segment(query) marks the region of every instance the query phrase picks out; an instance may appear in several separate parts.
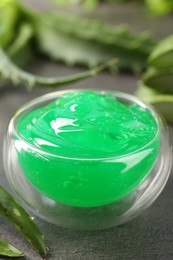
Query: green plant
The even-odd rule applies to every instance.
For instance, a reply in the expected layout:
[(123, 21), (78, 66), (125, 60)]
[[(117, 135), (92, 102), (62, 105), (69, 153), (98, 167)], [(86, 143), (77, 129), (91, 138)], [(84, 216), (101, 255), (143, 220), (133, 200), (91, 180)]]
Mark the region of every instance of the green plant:
[[(20, 231), (29, 242), (36, 250), (42, 257), (44, 260), (46, 255), (47, 249), (47, 247), (44, 240), (44, 237), (36, 225), (33, 220), (28, 214), (18, 203), (8, 192), (1, 187), (0, 188), (0, 215), (4, 217), (15, 227)], [(21, 256), (24, 254), (23, 253), (14, 247), (12, 246), (7, 242), (6, 241), (0, 240), (0, 255), (12, 256), (12, 254), (15, 256)]]
[[(37, 76), (27, 72), (17, 66), (21, 66), (25, 65), (32, 55), (31, 48), (36, 31), (33, 22), (35, 23), (37, 16), (40, 17), (38, 14), (33, 12), (26, 9), (16, 1), (8, 0), (2, 0), (0, 7), (0, 76), (1, 80), (11, 79), (13, 82), (18, 84), (23, 83), (32, 88), (37, 85), (47, 86), (56, 86), (63, 85), (79, 81), (95, 75), (106, 67), (111, 66), (113, 62), (108, 63), (104, 64), (85, 72), (70, 76), (62, 77), (57, 77), (49, 78)], [(4, 87), (4, 84), (1, 83), (0, 88)], [(16, 39), (15, 35), (16, 30), (18, 36)], [(37, 22), (39, 23), (39, 17)]]
[[(147, 33), (143, 33), (136, 35), (130, 32), (126, 26), (112, 26), (94, 19), (90, 19), (62, 13), (42, 13), (27, 9), (17, 1), (7, 0), (2, 0), (0, 7), (0, 73), (1, 83), (0, 88), (4, 87), (3, 80), (11, 80), (16, 84), (24, 83), (30, 88), (37, 86), (41, 86), (52, 87), (76, 82), (85, 78), (93, 76), (105, 68), (108, 67), (121, 70), (129, 70), (138, 73), (145, 69), (145, 63), (146, 59), (156, 43)], [(47, 78), (34, 75), (23, 70), (21, 67), (25, 66), (32, 57), (33, 53), (34, 48), (36, 54), (45, 54), (54, 60), (59, 60), (64, 62), (69, 65), (84, 65), (90, 68), (96, 65), (96, 67), (85, 72), (70, 76), (62, 77)], [(117, 62), (115, 66), (115, 58)], [(110, 63), (108, 61), (113, 59)]]
[(154, 49), (151, 53), (148, 59), (148, 65), (147, 69), (142, 78), (139, 84), (139, 88), (136, 93), (137, 96), (146, 101), (149, 102), (157, 108), (164, 116), (169, 122), (173, 122), (173, 112), (172, 114), (173, 106), (173, 36), (171, 35), (165, 39), (160, 42)]

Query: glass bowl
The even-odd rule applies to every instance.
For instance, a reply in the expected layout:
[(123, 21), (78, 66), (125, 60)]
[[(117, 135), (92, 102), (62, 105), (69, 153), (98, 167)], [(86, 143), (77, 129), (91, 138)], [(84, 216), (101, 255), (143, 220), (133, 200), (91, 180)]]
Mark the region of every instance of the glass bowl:
[[(89, 90), (101, 94), (110, 93), (123, 103), (130, 104), (136, 104), (151, 113), (154, 117), (158, 126), (158, 131), (148, 143), (143, 151), (140, 150), (121, 156), (106, 158), (76, 158), (55, 154), (44, 150), (33, 145), (28, 142), (21, 136), (17, 126), (20, 119), (32, 110), (43, 106), (57, 99), (62, 95), (68, 92), (73, 92), (77, 90), (68, 90), (66, 91), (59, 91), (42, 96), (28, 103), (18, 110), (10, 122), (6, 136), (4, 140), (4, 166), (9, 183), (14, 190), (22, 204), (30, 211), (47, 221), (68, 228), (84, 230), (103, 229), (108, 228), (122, 224), (132, 219), (140, 214), (151, 205), (161, 192), (165, 185), (171, 170), (172, 158), (171, 148), (168, 129), (164, 121), (156, 111), (149, 105), (142, 102), (133, 96), (124, 93), (113, 91)], [(156, 158), (151, 163), (152, 146), (159, 135), (159, 149)], [(82, 202), (88, 197), (93, 202), (88, 205), (80, 204), (76, 204), (76, 197), (79, 197)], [(69, 184), (69, 176), (71, 188), (68, 195), (64, 186)], [(119, 178), (114, 181), (111, 176), (118, 174)], [(102, 203), (96, 204), (97, 197), (101, 198)], [(80, 172), (80, 183), (75, 177)], [(133, 177), (133, 183), (129, 182), (129, 176)], [(87, 176), (90, 186), (85, 181)], [(50, 188), (54, 184), (54, 190)], [(116, 196), (118, 190), (119, 197)]]

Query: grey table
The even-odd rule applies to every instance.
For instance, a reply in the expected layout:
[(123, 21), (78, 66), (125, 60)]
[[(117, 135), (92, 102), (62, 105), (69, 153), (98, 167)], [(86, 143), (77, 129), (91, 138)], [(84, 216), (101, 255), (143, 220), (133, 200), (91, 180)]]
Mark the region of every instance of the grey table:
[[(173, 260), (173, 180), (173, 176), (171, 175), (165, 189), (155, 203), (139, 217), (122, 226), (102, 231), (80, 232), (68, 230), (48, 223), (36, 217), (35, 220), (45, 235), (47, 243), (50, 248), (48, 259), (53, 260), (97, 260), (101, 259), (106, 260)], [(49, 90), (38, 89), (28, 93), (24, 87), (15, 88), (11, 86), (0, 93), (0, 177), (1, 175), (0, 183), (13, 194), (6, 179), (2, 161), (2, 151), (3, 137), (6, 131), (9, 120), (16, 110), (22, 105), (28, 101), (42, 94), (49, 92)], [(146, 21), (138, 11), (129, 5), (124, 8), (119, 7), (117, 15), (111, 9), (111, 13), (104, 7), (99, 10), (95, 15), (101, 16), (105, 19), (110, 19), (116, 22), (124, 19), (120, 12), (125, 12), (125, 17), (133, 26), (134, 30), (147, 29), (152, 28), (157, 37), (161, 37), (171, 32), (171, 23), (173, 17), (169, 17), (161, 20), (154, 20)], [(71, 86), (65, 87), (62, 89), (75, 88), (103, 88), (120, 90), (125, 92), (132, 93), (136, 88), (138, 79), (133, 76), (128, 75), (112, 76), (105, 72), (93, 78)], [(25, 259), (30, 260), (39, 260), (40, 258), (20, 234), (3, 219), (0, 217), (0, 236), (10, 241), (26, 253)], [(32, 64), (31, 68), (38, 74), (45, 75), (65, 75), (79, 71), (79, 69), (70, 69), (62, 65), (57, 65), (47, 62), (37, 62)], [(37, 1), (36, 7), (44, 9), (50, 7), (43, 1)], [(31, 0), (27, 3), (34, 4), (35, 0)], [(0, 259), (6, 259), (1, 257)]]

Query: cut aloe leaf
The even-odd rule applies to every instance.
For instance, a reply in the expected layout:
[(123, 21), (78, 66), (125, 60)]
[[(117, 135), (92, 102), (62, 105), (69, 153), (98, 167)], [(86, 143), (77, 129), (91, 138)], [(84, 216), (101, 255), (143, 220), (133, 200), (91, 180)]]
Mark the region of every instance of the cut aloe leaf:
[(173, 95), (163, 94), (160, 93), (146, 86), (145, 86), (140, 82), (139, 87), (135, 93), (134, 93), (137, 97), (146, 102), (149, 103), (157, 109), (164, 117), (168, 122), (173, 123)]
[(0, 215), (1, 215), (7, 219), (13, 226), (17, 228), (20, 232), (28, 241), (42, 257), (44, 259), (47, 252), (47, 248), (46, 244), (44, 240), (44, 237), (32, 219), (29, 215), (18, 203), (7, 191), (0, 186)]
[(155, 46), (156, 44), (154, 40), (146, 32), (138, 35), (135, 35), (130, 32), (126, 26), (111, 26), (94, 19), (89, 19), (72, 15), (60, 13), (46, 13), (36, 17), (32, 16), (32, 21), (34, 22), (36, 34), (35, 36), (37, 45), (39, 50), (50, 57), (55, 60), (60, 60), (70, 65), (80, 64), (90, 67), (104, 63), (113, 58), (118, 59), (118, 68), (121, 70), (127, 70), (135, 72), (135, 73), (143, 71), (146, 65), (146, 61), (148, 56)]
[(148, 60), (149, 64), (150, 65), (154, 67), (159, 69), (166, 68), (173, 68), (173, 34), (162, 41), (155, 47), (150, 56)]
[(169, 70), (163, 71), (161, 71), (151, 68), (145, 73), (143, 80), (144, 85), (145, 85), (156, 90), (156, 91), (164, 93), (171, 94), (173, 93), (173, 68)]
[(20, 257), (24, 256), (23, 252), (22, 252), (15, 247), (9, 243), (1, 239), (0, 240), (0, 254), (1, 256), (14, 257)]

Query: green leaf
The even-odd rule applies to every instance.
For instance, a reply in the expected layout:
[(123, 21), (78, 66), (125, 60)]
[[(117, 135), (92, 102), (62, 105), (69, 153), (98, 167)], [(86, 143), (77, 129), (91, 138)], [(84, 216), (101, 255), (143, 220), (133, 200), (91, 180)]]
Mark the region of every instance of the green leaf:
[(64, 85), (76, 82), (96, 75), (98, 73), (104, 69), (115, 64), (115, 60), (112, 60), (107, 63), (94, 68), (88, 71), (81, 73), (75, 74), (71, 76), (62, 77), (48, 78), (34, 75), (30, 73), (24, 71), (18, 67), (11, 61), (3, 50), (4, 49), (0, 48), (0, 61), (1, 59), (0, 66), (0, 73), (2, 78), (3, 76), (3, 79), (8, 79), (12, 81), (13, 83), (18, 84), (23, 84), (27, 85), (27, 87), (31, 89), (37, 86), (51, 87), (55, 87)]
[(32, 26), (28, 23), (22, 23), (19, 28), (18, 34), (17, 34), (16, 38), (10, 46), (8, 47), (7, 52), (10, 58), (13, 60), (15, 64), (21, 67), (23, 67), (28, 61), (31, 58), (32, 54), (30, 43), (32, 38), (33, 38), (34, 32)]
[(44, 240), (44, 237), (34, 222), (28, 214), (18, 203), (8, 192), (1, 187), (0, 188), (0, 215), (4, 216), (13, 226), (17, 228), (20, 232), (29, 242), (44, 259), (46, 254), (47, 250), (47, 247)]
[(149, 68), (145, 74), (144, 75), (143, 80), (143, 84), (147, 86), (156, 90), (157, 91), (164, 93), (173, 93), (173, 68), (168, 70), (160, 70), (162, 71), (153, 68)]
[(24, 256), (23, 252), (22, 252), (9, 243), (1, 239), (0, 240), (0, 254), (1, 256), (16, 257), (20, 257)]
[(38, 49), (39, 49), (53, 59), (64, 61), (66, 64), (71, 65), (81, 64), (89, 67), (101, 64), (112, 58), (118, 58), (118, 67), (122, 70), (138, 71), (139, 72), (144, 69), (146, 60), (149, 54), (155, 45), (154, 41), (146, 32), (139, 35), (135, 35), (129, 32), (126, 26), (114, 26), (105, 24), (97, 20), (61, 13), (56, 13), (52, 12), (52, 13), (45, 14), (38, 16), (34, 20), (36, 34), (36, 38), (38, 45)]
[(154, 49), (149, 57), (148, 61), (149, 65), (154, 67), (158, 69), (164, 69), (173, 67), (173, 35), (171, 35), (160, 42)]
[(37, 23), (41, 22), (40, 23), (44, 25), (48, 25), (53, 28), (53, 29), (65, 34), (70, 35), (86, 40), (92, 40), (103, 44), (107, 44), (111, 46), (117, 46), (126, 48), (126, 49), (139, 51), (147, 53), (155, 46), (155, 41), (153, 40), (148, 32), (144, 32), (140, 34), (136, 35), (130, 32), (126, 24), (115, 26), (111, 25), (96, 19), (94, 19), (68, 14), (70, 13), (51, 12), (49, 13), (45, 13), (37, 17)]
[(139, 98), (144, 101), (151, 104), (153, 106), (161, 113), (168, 122), (173, 123), (173, 95), (163, 94), (160, 93), (142, 84), (144, 83), (140, 82), (137, 90), (134, 94)]

